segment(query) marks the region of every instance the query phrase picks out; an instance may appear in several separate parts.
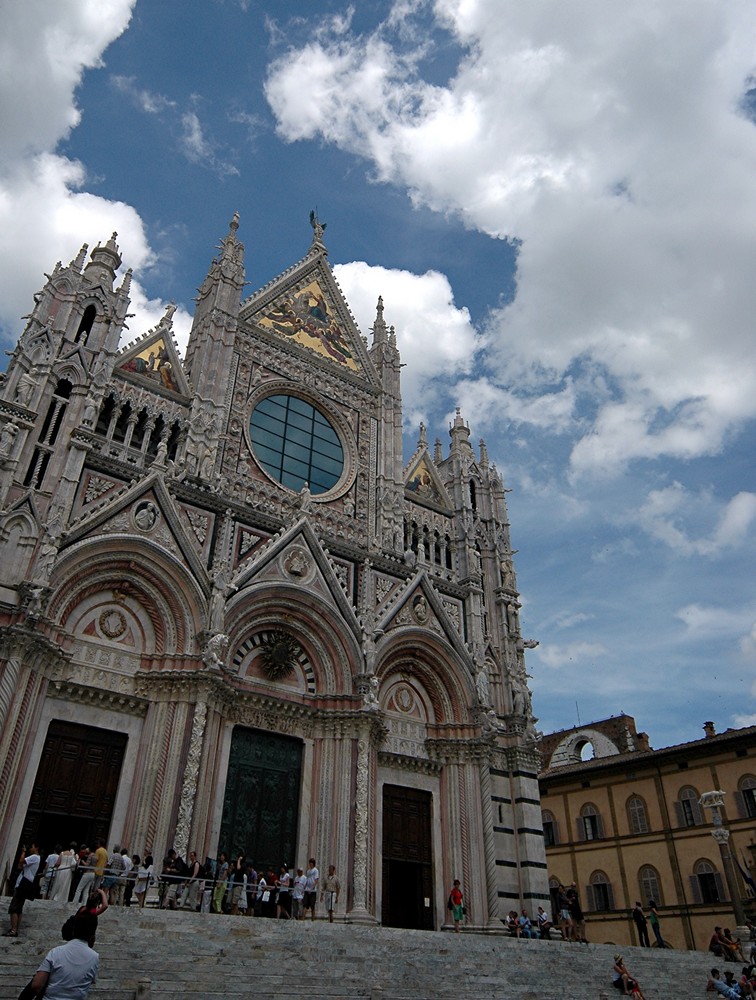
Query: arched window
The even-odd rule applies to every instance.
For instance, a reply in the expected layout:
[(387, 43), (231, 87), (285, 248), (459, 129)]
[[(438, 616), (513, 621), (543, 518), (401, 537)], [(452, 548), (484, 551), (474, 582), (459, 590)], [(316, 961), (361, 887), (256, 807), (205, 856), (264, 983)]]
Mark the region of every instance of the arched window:
[(471, 479), (469, 483), (469, 492), (472, 511), (477, 511), (477, 498), (475, 482)]
[(654, 900), (657, 906), (663, 904), (660, 881), (657, 870), (652, 865), (644, 865), (639, 869), (638, 876), (638, 881), (640, 893), (640, 898), (644, 905), (647, 905), (649, 900)]
[(595, 749), (593, 743), (589, 740), (584, 740), (576, 744), (575, 751), (576, 755), (579, 755), (579, 760), (584, 761), (594, 760), (595, 756)]
[(577, 820), (577, 834), (579, 840), (590, 841), (601, 839), (604, 837), (601, 818), (595, 806), (589, 803), (582, 807), (580, 814)]
[(85, 309), (75, 337), (75, 342), (80, 342), (85, 343), (94, 323), (96, 316), (96, 308), (93, 304), (89, 304)]
[[(628, 799), (626, 806), (628, 818), (629, 829), (632, 834), (638, 834), (647, 833), (649, 829), (647, 818), (645, 802), (640, 796), (633, 796)], [(653, 895), (649, 898), (655, 898)]]
[(726, 895), (722, 879), (715, 867), (708, 859), (700, 859), (694, 867), (694, 874), (688, 877), (694, 902), (702, 904), (711, 904), (726, 901)]
[(606, 875), (603, 871), (597, 870), (590, 877), (589, 884), (587, 887), (587, 897), (588, 909), (594, 911), (606, 911), (614, 909), (614, 900), (612, 887)]
[(756, 817), (756, 778), (752, 775), (746, 775), (740, 779), (735, 796), (737, 804), (739, 816), (742, 818), (752, 818)]
[(551, 812), (547, 810), (542, 810), (542, 819), (544, 834), (544, 843), (546, 848), (553, 846), (559, 843), (558, 834), (558, 827), (556, 819)]
[(680, 790), (678, 799), (675, 803), (675, 807), (677, 815), (678, 825), (682, 827), (691, 827), (704, 824), (704, 819), (701, 808), (698, 801), (700, 796), (697, 790), (691, 786), (685, 786)]
[(559, 895), (558, 889), (560, 884), (562, 884), (558, 878), (553, 876), (549, 878), (549, 892), (551, 904), (551, 911), (552, 917), (560, 912), (558, 903)]

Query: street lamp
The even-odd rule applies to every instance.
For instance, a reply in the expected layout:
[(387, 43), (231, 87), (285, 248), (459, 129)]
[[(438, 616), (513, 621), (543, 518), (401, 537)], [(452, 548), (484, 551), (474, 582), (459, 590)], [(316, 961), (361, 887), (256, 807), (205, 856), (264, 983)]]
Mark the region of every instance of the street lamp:
[(724, 803), (725, 792), (721, 790), (715, 790), (704, 793), (698, 802), (702, 807), (711, 809), (713, 829), (711, 833), (719, 848), (723, 868), (733, 907), (733, 911), (738, 928), (745, 926), (745, 915), (741, 900), (741, 892), (735, 876), (729, 845), (730, 831), (724, 827), (720, 809)]

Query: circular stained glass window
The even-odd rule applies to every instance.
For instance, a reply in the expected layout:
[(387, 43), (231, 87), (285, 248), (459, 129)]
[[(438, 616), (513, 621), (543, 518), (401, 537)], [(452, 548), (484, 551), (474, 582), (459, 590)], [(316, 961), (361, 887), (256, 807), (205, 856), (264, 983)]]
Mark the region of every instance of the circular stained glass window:
[(250, 436), (257, 460), (269, 475), (291, 490), (298, 492), (307, 484), (312, 495), (324, 493), (334, 487), (341, 477), (344, 466), (344, 454), (341, 442), (331, 422), (310, 403), (296, 396), (285, 394), (268, 395), (255, 406), (250, 419)]

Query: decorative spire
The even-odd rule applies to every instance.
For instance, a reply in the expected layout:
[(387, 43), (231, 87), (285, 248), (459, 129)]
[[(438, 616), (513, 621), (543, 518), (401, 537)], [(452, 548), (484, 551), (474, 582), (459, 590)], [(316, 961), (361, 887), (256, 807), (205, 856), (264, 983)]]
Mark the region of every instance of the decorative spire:
[(231, 222), (229, 224), (229, 235), (233, 235), (235, 237), (237, 231), (239, 227), (240, 215), (238, 211), (235, 211), (232, 218)]
[(84, 242), (77, 256), (71, 261), (69, 266), (79, 272), (80, 272), (84, 266), (88, 249), (88, 244)]
[(383, 314), (384, 309), (382, 296), (379, 295), (376, 310), (376, 317), (375, 322), (372, 328), (374, 344), (385, 343), (387, 339), (387, 329)]
[(438, 465), (443, 461), (442, 444), (440, 438), (436, 438), (434, 445), (434, 462)]
[(124, 275), (122, 283), (119, 291), (123, 293), (124, 295), (128, 295), (130, 291), (133, 273), (133, 268), (128, 268)]
[(482, 467), (488, 467), (488, 457), (487, 448), (485, 442), (482, 437), (479, 442), (480, 450), (480, 462)]

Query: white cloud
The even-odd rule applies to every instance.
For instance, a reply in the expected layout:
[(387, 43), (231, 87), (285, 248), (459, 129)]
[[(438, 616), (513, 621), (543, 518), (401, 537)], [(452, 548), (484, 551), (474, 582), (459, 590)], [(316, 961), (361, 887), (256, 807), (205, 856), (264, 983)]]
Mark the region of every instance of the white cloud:
[[(74, 0), (64, 5), (51, 5), (39, 0), (1, 6), (0, 10), (0, 103), (4, 109), (3, 129), (0, 133), (0, 330), (6, 339), (14, 340), (21, 328), (20, 316), (28, 312), (32, 293), (44, 284), (44, 275), (59, 258), (66, 264), (83, 244), (100, 238), (104, 243), (115, 230), (124, 260), (136, 270), (150, 265), (152, 256), (141, 218), (130, 205), (96, 196), (83, 190), (87, 179), (84, 165), (54, 152), (57, 144), (80, 120), (73, 95), (85, 69), (99, 65), (106, 47), (127, 28), (135, 0), (114, 0), (104, 5), (97, 0)], [(148, 300), (137, 281), (132, 284), (131, 336), (152, 326), (164, 311), (164, 303)], [(181, 336), (187, 324), (186, 314), (179, 310), (173, 320)]]
[(120, 92), (130, 98), (139, 109), (149, 114), (159, 114), (176, 108), (176, 102), (164, 95), (138, 87), (134, 76), (112, 75), (110, 79), (112, 85)]
[(423, 408), (423, 397), (431, 380), (440, 376), (462, 375), (470, 371), (481, 342), (473, 327), (468, 310), (454, 305), (452, 290), (446, 276), (432, 271), (419, 275), (408, 271), (372, 266), (364, 262), (335, 265), (334, 272), (363, 334), (367, 335), (375, 320), (378, 296), (384, 299), (384, 318), (387, 324), (396, 328), (399, 350), (406, 366), (402, 374), (402, 397), (419, 407), (414, 411), (405, 410), (405, 421), (411, 426), (428, 417)]
[[(522, 379), (527, 389), (519, 408), (502, 394), (517, 421), (544, 420), (533, 395), (593, 406), (591, 420), (573, 427), (578, 437), (572, 456), (574, 474), (615, 473), (634, 458), (689, 457), (717, 453), (730, 431), (756, 415), (756, 286), (752, 279), (756, 225), (756, 189), (753, 184), (756, 129), (740, 111), (743, 90), (754, 69), (752, 4), (739, 0), (724, 6), (698, 0), (662, 4), (649, 0), (617, 7), (597, 0), (569, 6), (543, 2), (523, 4), (489, 0), (435, 0), (436, 16), (462, 48), (456, 74), (443, 86), (425, 81), (406, 42), (411, 3), (394, 7), (405, 31), (400, 40), (389, 22), (369, 37), (346, 30), (316, 32), (306, 45), (288, 51), (270, 67), (266, 91), (281, 136), (290, 141), (318, 136), (368, 159), (377, 179), (404, 186), (416, 203), (459, 214), (467, 224), (493, 236), (521, 240), (515, 301), (494, 313), (488, 327), (492, 389)], [(609, 397), (597, 398), (594, 380), (569, 382), (586, 368), (604, 374)]]
[(756, 517), (756, 494), (745, 492), (738, 493), (719, 509), (716, 522), (709, 536), (690, 538), (681, 525), (697, 511), (712, 505), (711, 499), (705, 496), (690, 494), (680, 483), (676, 482), (662, 489), (651, 491), (637, 514), (637, 524), (650, 535), (683, 555), (716, 556), (729, 549), (736, 548), (744, 542)]

